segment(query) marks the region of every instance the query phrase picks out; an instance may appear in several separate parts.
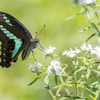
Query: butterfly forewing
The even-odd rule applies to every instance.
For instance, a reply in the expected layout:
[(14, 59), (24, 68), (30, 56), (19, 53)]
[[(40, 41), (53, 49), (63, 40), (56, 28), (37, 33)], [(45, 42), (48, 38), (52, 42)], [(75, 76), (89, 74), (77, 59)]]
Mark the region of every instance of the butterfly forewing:
[(15, 28), (3, 22), (0, 22), (0, 65), (3, 67), (8, 67), (12, 64), (11, 63), (16, 61), (20, 52), (26, 48), (27, 48), (27, 47), (30, 43), (30, 39), (25, 35), (21, 32)]
[(32, 39), (32, 36), (31, 35), (24, 25), (15, 18), (12, 16), (6, 13), (2, 12), (0, 12), (0, 21), (6, 23), (11, 26), (15, 28), (21, 32), (23, 32), (21, 33), (25, 35), (29, 38)]

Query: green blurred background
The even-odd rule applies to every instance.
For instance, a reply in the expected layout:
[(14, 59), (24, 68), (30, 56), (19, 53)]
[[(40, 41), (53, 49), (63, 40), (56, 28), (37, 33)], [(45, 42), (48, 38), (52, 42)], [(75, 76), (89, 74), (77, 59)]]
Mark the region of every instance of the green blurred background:
[[(35, 31), (39, 33), (45, 23), (46, 27), (45, 28), (39, 36), (38, 38), (40, 39), (40, 43), (44, 48), (48, 48), (49, 45), (56, 47), (55, 53), (59, 56), (63, 51), (63, 50), (68, 49), (71, 47), (78, 47), (82, 45), (85, 41), (92, 33), (93, 32), (86, 31), (88, 32), (79, 33), (77, 32), (88, 26), (88, 23), (86, 23), (87, 19), (83, 16), (82, 15), (78, 16), (73, 19), (67, 21), (64, 19), (76, 13), (81, 10), (79, 6), (75, 8), (72, 3), (71, 0), (25, 0), (0, 0), (0, 11), (5, 12), (10, 14), (22, 22), (27, 28), (30, 32), (34, 39), (35, 35)], [(21, 58), (21, 54), (19, 57), (18, 61), (9, 68), (8, 69), (4, 68), (0, 68), (0, 100), (53, 100), (47, 91), (46, 89), (45, 91), (44, 85), (41, 80), (39, 80), (34, 84), (31, 86), (27, 86), (27, 84), (31, 82), (35, 77), (36, 79), (36, 74), (31, 73), (27, 65), (32, 59), (33, 63), (34, 61), (32, 54), (30, 54), (30, 55), (26, 61), (22, 61)], [(38, 61), (41, 62), (44, 67), (49, 64), (51, 60), (50, 58), (46, 59), (45, 59), (44, 55), (40, 50), (36, 49), (34, 50)], [(54, 75), (50, 75), (50, 84), (51, 88), (56, 85), (54, 81)], [(88, 42), (94, 45), (98, 44), (97, 43), (97, 37), (94, 37)], [(62, 57), (62, 62), (64, 62), (64, 60)], [(55, 92), (55, 90), (52, 91)]]

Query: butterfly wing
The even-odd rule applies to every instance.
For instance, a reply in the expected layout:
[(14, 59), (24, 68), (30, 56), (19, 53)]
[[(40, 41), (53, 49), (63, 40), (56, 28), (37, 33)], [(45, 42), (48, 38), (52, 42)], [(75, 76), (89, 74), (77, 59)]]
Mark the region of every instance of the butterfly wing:
[(8, 67), (6, 68), (10, 67), (10, 66), (12, 62), (16, 62), (19, 54), (20, 54), (21, 51), (28, 47), (30, 43), (30, 39), (25, 35), (21, 32), (15, 28), (3, 22), (0, 22), (0, 49), (1, 47), (0, 54), (0, 65), (3, 67)]
[(6, 13), (2, 12), (0, 12), (0, 21), (6, 23), (11, 26), (15, 28), (21, 32), (25, 35), (30, 39), (32, 39), (32, 37), (30, 33), (22, 23), (17, 20), (17, 19), (10, 15)]

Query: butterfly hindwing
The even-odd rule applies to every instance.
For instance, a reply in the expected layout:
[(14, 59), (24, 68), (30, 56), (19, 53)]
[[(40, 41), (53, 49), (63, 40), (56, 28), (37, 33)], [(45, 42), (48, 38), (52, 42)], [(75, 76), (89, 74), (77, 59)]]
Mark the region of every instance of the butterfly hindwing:
[(11, 26), (15, 28), (21, 32), (29, 38), (32, 39), (32, 36), (31, 35), (24, 25), (15, 18), (12, 16), (6, 13), (2, 12), (0, 12), (0, 21), (6, 23)]
[[(1, 37), (0, 38), (0, 49), (1, 47), (0, 54), (0, 63), (2, 67), (9, 67), (11, 64), (13, 51), (15, 47), (15, 44), (13, 39), (11, 39), (11, 40), (6, 38), (3, 36)], [(0, 32), (0, 37), (1, 35), (1, 30)]]
[(3, 22), (0, 22), (0, 49), (1, 47), (0, 52), (0, 65), (3, 67), (8, 67), (10, 66), (12, 62), (16, 62), (19, 54), (20, 54), (20, 52), (26, 48), (30, 43), (30, 39), (25, 35), (21, 32), (15, 28)]

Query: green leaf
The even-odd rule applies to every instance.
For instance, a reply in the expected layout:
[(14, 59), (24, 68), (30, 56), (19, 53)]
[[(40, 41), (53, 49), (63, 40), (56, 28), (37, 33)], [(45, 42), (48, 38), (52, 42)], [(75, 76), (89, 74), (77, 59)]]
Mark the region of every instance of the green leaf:
[(70, 76), (65, 80), (65, 84), (69, 82), (73, 77), (74, 76)]
[[(87, 84), (84, 84), (88, 90), (90, 90), (91, 92), (93, 93), (93, 92), (96, 92), (97, 91), (97, 88), (94, 87), (95, 86), (87, 85)], [(91, 91), (92, 90), (92, 91)]]
[(63, 97), (58, 100), (66, 100), (66, 97)]
[(64, 20), (68, 20), (73, 18), (77, 16), (78, 15), (83, 14), (83, 12), (78, 12), (78, 13), (67, 18)]
[(95, 33), (93, 33), (86, 41), (86, 42), (94, 36), (97, 34)]
[(76, 7), (78, 4), (82, 4), (83, 2), (83, 0), (72, 0), (72, 1)]
[(85, 82), (86, 81), (79, 81), (78, 84), (79, 84), (78, 87), (83, 87), (83, 86)]
[(58, 94), (61, 90), (62, 90), (63, 86), (62, 86), (58, 88), (56, 94), (57, 96)]
[(55, 75), (55, 83), (57, 84), (58, 75)]
[(94, 96), (93, 98), (93, 96), (89, 94), (90, 97), (94, 100), (96, 100)]
[(87, 79), (88, 79), (91, 73), (91, 69), (89, 67), (87, 70), (87, 74), (86, 75)]
[(53, 89), (58, 88), (64, 85), (61, 84), (60, 85), (53, 87), (55, 88)]
[(66, 83), (66, 86), (71, 87), (75, 87), (75, 84), (72, 84)]
[(46, 74), (45, 80), (44, 80), (47, 85), (49, 83), (49, 79), (47, 75)]
[(93, 82), (91, 85), (96, 85), (100, 84), (100, 82), (98, 81)]
[(99, 88), (96, 92), (96, 94), (95, 98), (97, 99), (99, 95), (100, 91), (100, 90)]
[(45, 85), (45, 88), (48, 90), (50, 90), (50, 86), (49, 85)]
[(85, 28), (84, 29), (79, 31), (79, 33), (82, 32), (87, 31), (92, 27), (89, 26)]
[(72, 1), (76, 7), (77, 3), (78, 5), (78, 0), (72, 0)]
[(84, 70), (84, 67), (81, 66), (80, 69), (76, 70), (74, 73), (74, 75), (80, 71)]
[(58, 96), (63, 97), (72, 98), (70, 96), (66, 95), (61, 95), (61, 94)]
[(100, 32), (97, 26), (93, 23), (91, 23), (91, 28), (95, 31), (98, 36), (100, 36)]
[(82, 97), (74, 97), (71, 99), (76, 100), (90, 100), (88, 98)]
[(29, 82), (28, 86), (29, 86), (36, 82), (40, 77), (35, 78), (30, 84)]

